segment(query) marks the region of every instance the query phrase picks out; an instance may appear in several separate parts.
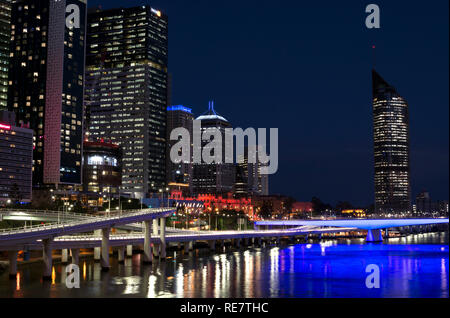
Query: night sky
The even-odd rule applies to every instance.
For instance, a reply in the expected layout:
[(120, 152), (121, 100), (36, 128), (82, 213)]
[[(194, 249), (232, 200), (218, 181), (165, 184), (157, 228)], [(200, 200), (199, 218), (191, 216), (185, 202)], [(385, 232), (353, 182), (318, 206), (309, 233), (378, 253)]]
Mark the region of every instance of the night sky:
[[(371, 70), (373, 63), (372, 44), (376, 45), (376, 69), (408, 101), (410, 109), (411, 180), (413, 198), (423, 189), (428, 190), (434, 200), (447, 200), (449, 190), (449, 4), (448, 0), (420, 1), (343, 1), (185, 0), (122, 1), (112, 0), (89, 0), (89, 7), (101, 4), (103, 8), (149, 4), (169, 15), (169, 70), (173, 77), (172, 103), (191, 106), (197, 116), (207, 110), (208, 100), (214, 99), (217, 112), (229, 120), (234, 127), (279, 128), (279, 172), (270, 178), (270, 191), (294, 196), (298, 201), (308, 201), (315, 195), (325, 202), (349, 201), (356, 205), (366, 206), (373, 202), (373, 158), (371, 96)], [(371, 3), (379, 4), (381, 11), (381, 30), (365, 28), (365, 6)]]

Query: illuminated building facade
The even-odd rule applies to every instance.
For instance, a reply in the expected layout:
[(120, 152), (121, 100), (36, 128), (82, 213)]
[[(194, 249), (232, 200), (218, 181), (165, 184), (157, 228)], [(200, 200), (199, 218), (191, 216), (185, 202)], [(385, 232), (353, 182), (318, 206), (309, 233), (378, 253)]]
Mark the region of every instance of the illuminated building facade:
[(32, 166), (33, 144), (33, 131), (29, 129), (14, 126), (14, 123), (4, 121), (0, 119), (0, 203), (15, 203), (16, 200), (26, 202), (31, 202), (32, 186)]
[(366, 211), (362, 209), (350, 209), (348, 210), (342, 210), (342, 212), (341, 213), (346, 216), (349, 216), (357, 218), (365, 218), (366, 216)]
[(408, 105), (404, 98), (399, 95), (394, 87), (390, 86), (375, 70), (372, 72), (373, 84), (373, 110), (374, 144), (375, 182), (375, 213), (396, 214), (410, 212), (410, 177), (409, 154), (409, 124)]
[[(173, 163), (170, 157), (170, 151), (172, 146), (179, 141), (170, 141), (170, 135), (173, 130), (177, 128), (184, 128), (188, 130), (192, 141), (193, 119), (192, 109), (181, 105), (176, 106), (171, 106), (167, 108), (167, 138), (168, 142), (167, 157), (167, 177), (168, 185), (175, 183), (178, 184), (184, 184), (191, 188), (192, 178), (192, 165), (191, 161), (178, 163)], [(192, 158), (192, 142), (191, 144), (191, 160)]]
[[(82, 121), (84, 85), (86, 0), (49, 1), (24, 0), (15, 3), (12, 8), (11, 29), (11, 47), (9, 76), (8, 109), (16, 113), (16, 124), (27, 126), (34, 131), (33, 176), (33, 184), (37, 187), (63, 184), (69, 186), (81, 184)], [(80, 27), (67, 28), (66, 23), (66, 7), (69, 3), (77, 5), (80, 10)]]
[(10, 30), (11, 12), (11, 0), (0, 0), (0, 110), (7, 110), (8, 77), (9, 59), (10, 51), (10, 44), (11, 34)]
[(167, 98), (168, 30), (168, 19), (166, 15), (148, 6), (139, 7), (104, 10), (94, 10), (88, 13), (88, 29), (86, 73), (86, 112), (89, 140), (103, 140), (120, 145), (123, 152), (122, 191), (138, 199), (166, 188), (166, 128)]
[(83, 158), (83, 192), (104, 193), (118, 194), (122, 182), (121, 178), (122, 170), (122, 155), (121, 150), (118, 145), (102, 142), (88, 142), (84, 141)]
[[(201, 121), (202, 133), (209, 131), (210, 132), (217, 130), (221, 133), (222, 139), (222, 163), (214, 163), (210, 164), (204, 163), (202, 158), (202, 164), (194, 163), (193, 168), (193, 177), (192, 188), (193, 195), (206, 194), (218, 195), (233, 192), (235, 184), (235, 164), (225, 163), (225, 129), (232, 128), (231, 124), (223, 117), (216, 113), (213, 102), (210, 102), (208, 111), (204, 114), (196, 119), (197, 120)], [(202, 140), (201, 147), (203, 148), (210, 142)], [(212, 150), (210, 155), (214, 155)]]
[(207, 213), (212, 212), (217, 212), (225, 210), (230, 210), (241, 211), (245, 213), (250, 217), (254, 217), (254, 210), (253, 203), (251, 198), (234, 198), (231, 193), (224, 195), (219, 195), (203, 194), (192, 197), (184, 197), (181, 191), (172, 191), (170, 195), (170, 199), (189, 207), (197, 207), (197, 206)]

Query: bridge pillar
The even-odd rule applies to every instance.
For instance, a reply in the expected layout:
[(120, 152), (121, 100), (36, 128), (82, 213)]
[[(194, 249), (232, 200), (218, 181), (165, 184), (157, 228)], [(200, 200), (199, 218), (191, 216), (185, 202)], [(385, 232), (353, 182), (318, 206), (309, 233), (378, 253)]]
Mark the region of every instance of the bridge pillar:
[(144, 264), (151, 264), (153, 260), (151, 248), (151, 221), (144, 221), (144, 260), (143, 258)]
[(238, 248), (240, 248), (241, 243), (241, 239), (237, 238), (239, 239), (235, 239), (235, 246)]
[(9, 278), (12, 279), (16, 279), (17, 275), (17, 263), (18, 251), (14, 250), (12, 251), (8, 251), (9, 267)]
[(220, 246), (222, 250), (225, 246), (225, 240), (221, 240), (220, 242)]
[(209, 241), (209, 246), (211, 251), (215, 251), (215, 242), (216, 244), (215, 240), (211, 240), (213, 241)]
[(125, 247), (121, 246), (120, 248), (119, 246), (118, 253), (118, 260), (119, 264), (123, 264), (125, 261)]
[(389, 230), (387, 227), (385, 230), (385, 238), (388, 239), (389, 237)]
[(43, 241), (42, 239), (43, 247), (43, 255), (44, 267), (43, 280), (46, 281), (51, 281), (52, 277), (52, 249), (51, 245), (53, 240), (51, 239), (44, 239)]
[(77, 265), (79, 264), (79, 249), (71, 249), (72, 259), (71, 258), (71, 263)]
[(189, 242), (184, 242), (184, 253), (188, 253), (189, 251)]
[(108, 271), (110, 267), (109, 258), (109, 241), (110, 229), (109, 227), (101, 230), (102, 232), (102, 237), (101, 256), (101, 263), (102, 271)]
[[(159, 236), (159, 220), (157, 219), (153, 219), (153, 235), (155, 236)], [(159, 257), (159, 244), (155, 243), (153, 243), (153, 257), (155, 258)]]
[(381, 242), (383, 241), (382, 234), (380, 229), (376, 229), (372, 230), (368, 230), (367, 233), (366, 242)]
[(166, 256), (166, 239), (165, 234), (166, 228), (166, 220), (163, 216), (163, 218), (160, 218), (160, 239), (161, 243), (160, 250), (160, 256), (161, 260), (165, 260)]
[(195, 242), (194, 241), (190, 241), (189, 244), (189, 251), (193, 251), (194, 250), (194, 246)]
[[(100, 262), (101, 258), (101, 248), (99, 247), (95, 247), (94, 250), (94, 261), (96, 262)], [(95, 230), (94, 232), (94, 236), (101, 236), (102, 234), (102, 230)]]
[(62, 249), (61, 251), (62, 257), (61, 255), (61, 260), (62, 264), (67, 264), (68, 262), (68, 249)]
[(133, 256), (133, 245), (127, 245), (126, 248), (126, 255), (129, 259), (130, 258)]

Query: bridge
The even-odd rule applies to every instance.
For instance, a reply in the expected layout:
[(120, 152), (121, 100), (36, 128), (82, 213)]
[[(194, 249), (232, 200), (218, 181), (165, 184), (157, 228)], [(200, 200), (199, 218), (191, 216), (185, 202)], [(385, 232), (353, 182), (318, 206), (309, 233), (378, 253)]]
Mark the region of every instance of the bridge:
[(381, 230), (385, 229), (387, 232), (389, 228), (394, 228), (410, 226), (445, 224), (449, 224), (449, 219), (442, 218), (430, 219), (431, 218), (421, 219), (357, 219), (335, 220), (300, 220), (278, 221), (261, 221), (255, 222), (255, 229), (264, 226), (271, 228), (276, 227), (310, 226), (313, 226), (321, 228), (327, 228), (331, 227), (336, 228), (351, 228), (367, 230), (366, 242), (379, 242), (383, 240)]
[[(166, 246), (171, 243), (183, 244), (186, 252), (192, 250), (195, 242), (200, 241), (207, 241), (211, 250), (215, 250), (217, 241), (224, 247), (224, 242), (228, 240), (238, 248), (243, 241), (245, 245), (253, 244), (260, 247), (263, 239), (275, 240), (279, 242), (281, 237), (293, 238), (313, 234), (321, 236), (325, 233), (334, 233), (356, 231), (362, 229), (368, 231), (367, 242), (382, 241), (381, 229), (397, 227), (448, 223), (448, 219), (427, 219), (341, 220), (305, 220), (283, 221), (263, 221), (255, 222), (255, 229), (250, 231), (195, 231), (166, 228), (166, 218), (176, 211), (172, 208), (163, 208), (128, 211), (121, 211), (101, 216), (70, 213), (64, 213), (52, 211), (12, 210), (0, 210), (1, 220), (44, 221), (57, 223), (22, 227), (23, 228), (0, 230), (0, 250), (7, 250), (10, 263), (10, 277), (15, 279), (17, 271), (17, 256), (19, 250), (42, 250), (44, 263), (44, 279), (51, 279), (52, 261), (52, 250), (62, 250), (62, 263), (67, 263), (70, 249), (72, 263), (79, 264), (79, 248), (94, 248), (94, 260), (99, 261), (103, 270), (109, 270), (109, 256), (111, 246), (117, 249), (119, 262), (123, 262), (125, 255), (131, 256), (133, 252), (133, 246), (143, 246), (143, 258), (144, 264), (152, 263), (154, 257), (158, 257), (163, 261), (166, 257)], [(123, 233), (111, 234), (111, 228), (125, 228), (131, 225), (136, 231), (132, 233)], [(261, 227), (268, 227), (264, 231)]]
[[(7, 250), (10, 263), (10, 276), (14, 274), (17, 270), (17, 258), (18, 250), (10, 247), (14, 246), (31, 243), (39, 241), (43, 251), (44, 269), (43, 279), (47, 280), (51, 279), (52, 261), (52, 245), (56, 237), (66, 236), (73, 234), (90, 232), (94, 231), (98, 234), (101, 234), (101, 249), (96, 251), (101, 253), (100, 258), (102, 267), (105, 271), (109, 269), (109, 241), (111, 228), (132, 223), (143, 222), (144, 232), (144, 258), (147, 262), (151, 262), (150, 240), (151, 236), (151, 221), (156, 226), (161, 227), (161, 241), (164, 246), (165, 252), (165, 218), (176, 211), (171, 208), (161, 208), (159, 209), (151, 209), (135, 210), (124, 212), (121, 211), (103, 216), (82, 218), (73, 215), (62, 223), (38, 225), (13, 229), (0, 230), (0, 249)], [(28, 214), (33, 213), (26, 210), (18, 213)], [(2, 210), (2, 219), (4, 214), (12, 214)], [(51, 214), (51, 211), (46, 211), (47, 214)], [(59, 212), (53, 212), (55, 216)], [(76, 254), (80, 251), (75, 251)]]

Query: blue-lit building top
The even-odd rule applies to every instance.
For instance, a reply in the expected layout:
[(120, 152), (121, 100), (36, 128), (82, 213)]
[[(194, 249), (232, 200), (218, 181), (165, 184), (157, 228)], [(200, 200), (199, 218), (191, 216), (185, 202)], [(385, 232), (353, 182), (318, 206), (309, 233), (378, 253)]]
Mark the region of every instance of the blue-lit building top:
[(177, 105), (173, 106), (169, 106), (167, 109), (168, 112), (176, 111), (180, 111), (185, 112), (191, 114), (192, 114), (192, 109), (188, 107), (181, 105)]

